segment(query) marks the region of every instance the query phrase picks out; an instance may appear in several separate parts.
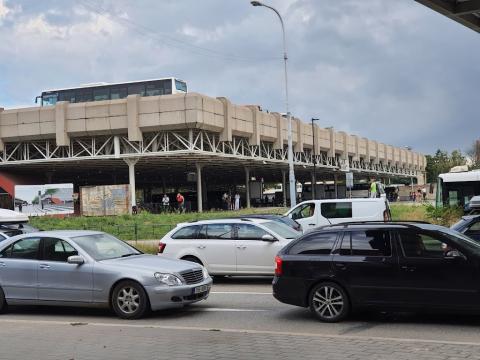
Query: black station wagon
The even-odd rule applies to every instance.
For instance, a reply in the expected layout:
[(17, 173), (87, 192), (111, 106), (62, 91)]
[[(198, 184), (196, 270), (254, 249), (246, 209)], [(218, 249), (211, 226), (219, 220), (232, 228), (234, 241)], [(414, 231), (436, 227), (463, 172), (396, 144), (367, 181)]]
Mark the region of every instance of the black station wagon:
[(480, 244), (457, 232), (444, 227), (423, 223), (404, 222), (392, 223), (369, 222), (333, 225), (308, 233), (285, 247), (277, 256), (273, 292), (275, 298), (285, 303), (309, 308), (321, 321), (334, 322), (342, 320), (353, 310), (360, 308), (403, 310), (441, 310), (480, 312)]

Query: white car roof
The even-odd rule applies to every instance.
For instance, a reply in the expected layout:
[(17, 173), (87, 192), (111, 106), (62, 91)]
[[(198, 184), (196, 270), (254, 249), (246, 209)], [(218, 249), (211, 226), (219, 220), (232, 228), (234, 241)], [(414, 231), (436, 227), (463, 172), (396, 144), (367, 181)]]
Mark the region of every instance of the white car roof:
[(23, 223), (28, 222), (29, 219), (27, 215), (11, 210), (7, 209), (6, 209), (0, 209), (0, 223), (5, 223), (9, 224), (16, 223)]
[(246, 217), (244, 218), (225, 218), (205, 220), (194, 221), (190, 222), (182, 223), (177, 224), (177, 227), (184, 226), (194, 225), (215, 224), (221, 223), (226, 224), (251, 223), (260, 224), (268, 222), (273, 220), (269, 219), (251, 218)]

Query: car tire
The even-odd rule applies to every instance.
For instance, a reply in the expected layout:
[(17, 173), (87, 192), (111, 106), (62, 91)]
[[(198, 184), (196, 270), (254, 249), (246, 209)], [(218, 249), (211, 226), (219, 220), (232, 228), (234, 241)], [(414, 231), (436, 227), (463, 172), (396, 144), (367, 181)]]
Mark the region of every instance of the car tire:
[(112, 293), (111, 304), (113, 309), (117, 315), (119, 317), (123, 319), (138, 319), (146, 315), (150, 308), (149, 300), (147, 294), (142, 286), (138, 283), (134, 281), (123, 281), (116, 285)]
[(320, 321), (333, 323), (334, 322), (338, 322), (344, 319), (350, 313), (350, 304), (348, 296), (345, 290), (337, 284), (332, 282), (322, 282), (315, 286), (310, 293), (309, 300), (309, 307), (312, 312)]
[(7, 309), (7, 305), (5, 297), (5, 295), (2, 288), (0, 286), (0, 313), (5, 313)]
[(194, 256), (186, 256), (182, 258), (182, 260), (189, 261), (203, 266), (202, 262), (196, 257)]

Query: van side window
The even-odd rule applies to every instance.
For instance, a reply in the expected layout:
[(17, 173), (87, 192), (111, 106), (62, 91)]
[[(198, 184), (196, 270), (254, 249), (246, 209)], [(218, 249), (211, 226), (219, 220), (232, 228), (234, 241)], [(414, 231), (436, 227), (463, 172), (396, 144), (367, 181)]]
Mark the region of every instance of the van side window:
[(304, 238), (300, 241), (293, 245), (289, 251), (289, 255), (329, 255), (331, 252), (335, 244), (338, 233), (332, 232), (330, 233), (321, 233), (313, 234)]
[(340, 255), (363, 256), (375, 256), (390, 257), (392, 253), (391, 248), (390, 232), (383, 230), (363, 230), (359, 231), (345, 232), (340, 250)]
[(326, 218), (352, 218), (352, 202), (326, 202), (321, 204), (321, 215)]
[(308, 218), (314, 216), (315, 210), (315, 204), (313, 203), (308, 203), (298, 207), (292, 211), (292, 219), (295, 220), (299, 219)]

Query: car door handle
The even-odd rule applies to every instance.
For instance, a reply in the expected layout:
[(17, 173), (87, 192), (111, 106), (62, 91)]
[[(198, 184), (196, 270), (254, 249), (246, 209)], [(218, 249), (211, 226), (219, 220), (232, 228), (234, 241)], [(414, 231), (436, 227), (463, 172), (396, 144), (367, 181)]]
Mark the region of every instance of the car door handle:
[(346, 270), (347, 268), (346, 264), (342, 263), (335, 263), (335, 265), (338, 269), (342, 270)]
[(315, 226), (315, 224), (313, 223), (311, 223), (307, 225), (311, 226)]
[(245, 249), (248, 247), (244, 245), (240, 245), (236, 247), (238, 248), (236, 249)]
[(416, 269), (416, 267), (412, 266), (401, 266), (401, 269), (405, 271), (412, 272), (414, 272)]
[(40, 264), (40, 269), (50, 269), (50, 265), (44, 264)]
[(0, 262), (0, 266), (3, 267), (7, 266), (6, 265), (4, 262)]
[(200, 245), (196, 247), (199, 249), (204, 249), (207, 247), (204, 245)]

